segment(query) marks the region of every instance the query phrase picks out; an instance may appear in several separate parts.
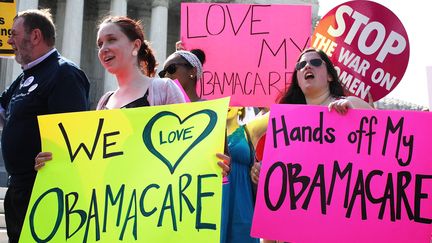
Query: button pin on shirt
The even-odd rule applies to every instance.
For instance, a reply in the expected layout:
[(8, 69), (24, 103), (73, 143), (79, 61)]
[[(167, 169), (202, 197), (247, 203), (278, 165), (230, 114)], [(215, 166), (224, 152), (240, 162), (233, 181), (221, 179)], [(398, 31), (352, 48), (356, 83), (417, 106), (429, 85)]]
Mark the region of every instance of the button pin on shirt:
[(29, 93), (36, 89), (38, 85), (37, 83), (33, 85), (28, 89), (28, 93)]
[(31, 76), (29, 77), (23, 82), (21, 82), (20, 87), (20, 89), (24, 87), (26, 87), (30, 85), (34, 80), (34, 78), (35, 77)]

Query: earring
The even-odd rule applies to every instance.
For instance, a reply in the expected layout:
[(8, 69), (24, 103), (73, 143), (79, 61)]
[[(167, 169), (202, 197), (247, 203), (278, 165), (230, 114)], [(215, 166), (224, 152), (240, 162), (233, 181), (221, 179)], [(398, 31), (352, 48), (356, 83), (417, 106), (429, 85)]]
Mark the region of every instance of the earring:
[(134, 50), (132, 53), (133, 56), (137, 56), (138, 53), (137, 50)]
[(191, 74), (190, 77), (192, 79), (195, 77)]
[(238, 116), (241, 116), (242, 115), (242, 111), (240, 109), (238, 112)]

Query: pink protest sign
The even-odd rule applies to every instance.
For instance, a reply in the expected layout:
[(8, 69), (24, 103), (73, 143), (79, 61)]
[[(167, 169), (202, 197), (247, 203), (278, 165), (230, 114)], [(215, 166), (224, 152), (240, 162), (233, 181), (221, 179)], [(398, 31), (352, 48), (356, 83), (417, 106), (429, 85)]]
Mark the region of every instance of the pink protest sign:
[(337, 6), (325, 15), (320, 21), (312, 37), (312, 46), (321, 49), (327, 53), (336, 67), (341, 83), (348, 92), (368, 101), (368, 93), (372, 94), (372, 98), (375, 102), (390, 93), (400, 82), (406, 70), (409, 59), (409, 40), (403, 24), (393, 12), (380, 4), (370, 1), (350, 1)]
[(174, 79), (176, 80), (173, 80), (175, 84), (179, 87), (184, 97), (186, 102), (190, 102), (190, 100), (188, 96), (183, 88), (183, 87), (178, 80), (179, 79)]
[(264, 158), (260, 175), (257, 199), (253, 221), (252, 236), (292, 242), (429, 242), (431, 235), (432, 209), (432, 158), (430, 154), (430, 139), (432, 135), (432, 114), (428, 112), (414, 112), (363, 110), (351, 110), (344, 116), (328, 111), (327, 107), (296, 105), (273, 105), (267, 131)]
[(427, 66), (429, 67), (426, 67), (427, 76), (428, 92), (429, 108), (429, 110), (432, 110), (432, 66)]
[(269, 106), (274, 103), (276, 98), (290, 82), (292, 72), (299, 54), (305, 47), (309, 46), (311, 29), (311, 7), (303, 5), (261, 5), (204, 3), (181, 3), (181, 39), (186, 49), (190, 50), (196, 48), (202, 49), (206, 55), (206, 60), (203, 77), (198, 81), (197, 92), (202, 98), (210, 99), (231, 96), (230, 106)]

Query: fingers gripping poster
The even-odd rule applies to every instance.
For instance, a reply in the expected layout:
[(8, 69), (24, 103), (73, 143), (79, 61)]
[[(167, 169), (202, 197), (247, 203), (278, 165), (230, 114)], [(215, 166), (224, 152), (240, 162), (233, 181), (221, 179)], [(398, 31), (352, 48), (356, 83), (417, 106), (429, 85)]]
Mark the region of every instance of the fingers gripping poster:
[(227, 109), (229, 98), (212, 101), (153, 107), (72, 113), (42, 116), (38, 117), (43, 147), (43, 151), (52, 151), (53, 157), (38, 173), (19, 242), (202, 242), (218, 242), (220, 233), (221, 192), (222, 182), (221, 169), (217, 164), (216, 152), (223, 152)]
[(430, 155), (430, 146), (432, 114), (428, 112), (412, 112), (365, 110), (350, 110), (345, 116), (329, 111), (326, 107), (293, 105), (273, 105), (271, 109), (271, 115), (267, 132), (264, 156), (259, 182), (257, 198), (253, 222), (252, 235), (263, 238), (294, 242), (429, 242), (431, 234), (432, 212), (432, 159)]

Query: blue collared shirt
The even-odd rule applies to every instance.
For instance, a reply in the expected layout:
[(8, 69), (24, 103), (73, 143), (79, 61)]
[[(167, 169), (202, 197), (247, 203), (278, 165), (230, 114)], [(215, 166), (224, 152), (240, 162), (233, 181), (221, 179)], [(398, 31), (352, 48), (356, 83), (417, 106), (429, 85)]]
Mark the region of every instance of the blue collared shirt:
[(29, 63), (22, 66), (23, 71), (24, 70), (27, 70), (35, 66), (41, 62), (54, 52), (56, 51), (56, 48), (54, 48), (42, 56), (35, 60)]

